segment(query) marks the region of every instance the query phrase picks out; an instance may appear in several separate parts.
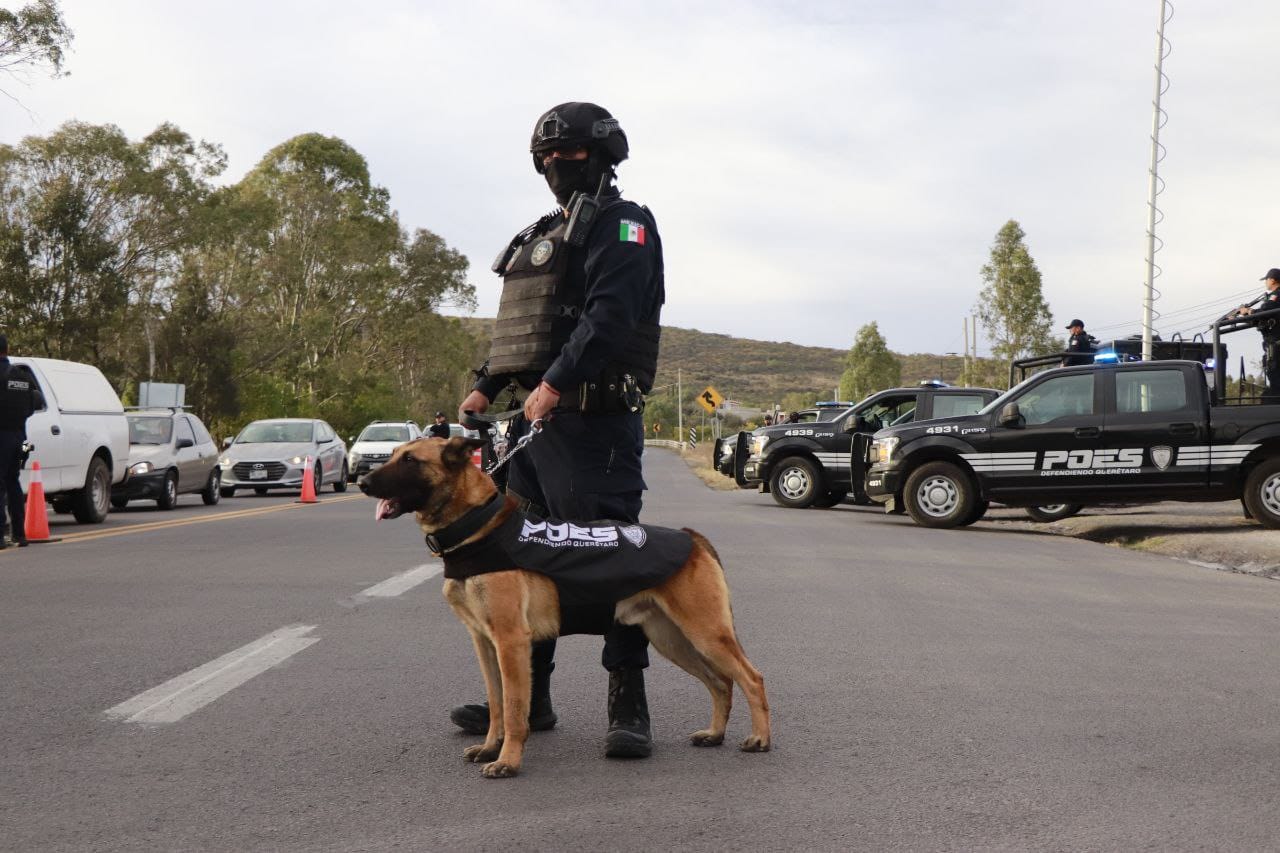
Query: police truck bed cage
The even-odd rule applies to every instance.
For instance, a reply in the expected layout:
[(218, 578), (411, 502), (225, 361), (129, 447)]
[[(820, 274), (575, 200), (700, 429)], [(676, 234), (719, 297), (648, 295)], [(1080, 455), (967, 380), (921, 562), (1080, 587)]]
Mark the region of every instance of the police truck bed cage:
[[(1226, 351), (1224, 347), (1220, 358), (1215, 358), (1214, 351), (1219, 344), (1206, 341), (1198, 334), (1188, 341), (1175, 334), (1170, 341), (1156, 340), (1152, 343), (1152, 360), (1187, 360), (1200, 362), (1208, 367), (1223, 363), (1226, 357)], [(1141, 360), (1142, 340), (1136, 337), (1097, 343), (1097, 349), (1092, 353), (1095, 363), (1111, 363)], [(1081, 353), (1064, 352), (1013, 360), (1009, 370), (1009, 387), (1011, 388), (1039, 369), (1059, 366), (1064, 360), (1072, 357), (1079, 358)]]
[(1245, 371), (1242, 359), (1239, 392), (1234, 402), (1226, 399), (1227, 381), (1226, 369), (1227, 351), (1221, 340), (1222, 335), (1259, 327), (1268, 322), (1280, 322), (1280, 309), (1257, 311), (1247, 315), (1238, 315), (1236, 308), (1214, 321), (1212, 328), (1213, 334), (1212, 345), (1215, 353), (1213, 366), (1214, 374), (1213, 390), (1221, 405), (1240, 405), (1257, 404), (1262, 402), (1261, 396), (1244, 397)]

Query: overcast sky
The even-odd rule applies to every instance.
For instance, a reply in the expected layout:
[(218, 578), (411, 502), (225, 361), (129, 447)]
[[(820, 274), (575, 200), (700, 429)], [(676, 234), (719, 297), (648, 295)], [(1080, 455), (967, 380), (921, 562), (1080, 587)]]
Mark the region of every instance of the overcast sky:
[[(994, 233), (1011, 217), (1024, 227), (1057, 327), (1078, 315), (1100, 337), (1138, 332), (1144, 276), (1147, 179), (1158, 0), (849, 0), (842, 2), (519, 3), (122, 0), (61, 0), (76, 37), (66, 78), (14, 89), (31, 112), (0, 102), (0, 139), (49, 133), (67, 119), (116, 123), (135, 139), (165, 120), (226, 148), (229, 180), (239, 179), (272, 145), (311, 130), (344, 138), (364, 155), (407, 228), (429, 227), (470, 258), (482, 316), (495, 314), (500, 283), (488, 265), (512, 234), (552, 207), (554, 201), (526, 152), (538, 113), (563, 100), (595, 100), (618, 116), (633, 148), (618, 182), (628, 197), (651, 206), (663, 235), (667, 269), (666, 324), (753, 338), (848, 348), (858, 327), (875, 319), (895, 351), (961, 351), (961, 319), (973, 306)], [(1275, 0), (1180, 0), (1165, 33), (1169, 40), (1164, 212), (1159, 332), (1198, 328), (1280, 262), (1276, 213), (1280, 6)]]

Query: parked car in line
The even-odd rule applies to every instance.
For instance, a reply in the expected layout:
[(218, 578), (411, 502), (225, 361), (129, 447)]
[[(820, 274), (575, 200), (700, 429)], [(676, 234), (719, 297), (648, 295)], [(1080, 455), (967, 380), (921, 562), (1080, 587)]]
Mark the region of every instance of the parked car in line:
[[(233, 439), (228, 438), (219, 462), (221, 474), (221, 497), (232, 497), (237, 489), (251, 488), (260, 495), (274, 489), (301, 489), (304, 476), (312, 476), (317, 493), (326, 483), (332, 483), (336, 492), (345, 492), (348, 484), (347, 446), (326, 421), (316, 419), (282, 418), (260, 420), (250, 423)], [(311, 461), (311, 471), (306, 470), (308, 457)]]
[(424, 434), (416, 423), (411, 421), (374, 421), (365, 427), (352, 443), (348, 455), (348, 478), (352, 483), (360, 476), (378, 468), (387, 461), (393, 451), (402, 444), (420, 437)]
[[(129, 454), (128, 426), (122, 404), (116, 392), (97, 368), (87, 364), (47, 358), (15, 357), (11, 361), (31, 369), (45, 398), (45, 406), (30, 417), (26, 425), (28, 437), (34, 448), (31, 461), (40, 463), (43, 489), (55, 512), (72, 514), (80, 523), (101, 523), (109, 512), (112, 486), (126, 478)], [(25, 492), (29, 489), (31, 466), (30, 461), (20, 478)]]
[(111, 505), (118, 509), (124, 508), (130, 500), (154, 499), (161, 510), (173, 509), (180, 494), (199, 493), (206, 505), (216, 504), (220, 498), (220, 474), (218, 447), (199, 418), (178, 408), (161, 407), (127, 412), (130, 446), (127, 479), (111, 488)]

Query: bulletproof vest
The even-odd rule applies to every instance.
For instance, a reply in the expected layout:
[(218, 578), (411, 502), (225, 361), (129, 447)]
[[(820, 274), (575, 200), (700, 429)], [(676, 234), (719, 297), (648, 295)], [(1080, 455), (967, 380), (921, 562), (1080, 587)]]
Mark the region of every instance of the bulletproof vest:
[(27, 419), (34, 410), (34, 396), (35, 388), (32, 376), (25, 368), (13, 366), (8, 360), (0, 364), (0, 430), (23, 430)]
[(461, 580), (477, 575), (517, 568), (543, 574), (556, 584), (562, 606), (612, 604), (643, 590), (656, 587), (677, 572), (688, 560), (693, 548), (693, 538), (684, 530), (606, 520), (574, 522), (543, 518), (517, 510), (481, 541), (464, 545), (443, 555), (445, 578)]
[[(537, 232), (523, 242), (508, 262), (503, 273), (503, 287), (487, 367), (491, 375), (541, 375), (553, 362), (572, 335), (585, 305), (585, 247), (575, 247), (563, 242), (568, 219), (561, 214), (549, 230)], [(651, 317), (643, 318), (611, 367), (619, 372), (629, 372), (636, 376), (643, 390), (651, 388), (656, 368), (660, 336), (660, 309), (665, 297), (662, 276), (659, 269), (657, 307)]]

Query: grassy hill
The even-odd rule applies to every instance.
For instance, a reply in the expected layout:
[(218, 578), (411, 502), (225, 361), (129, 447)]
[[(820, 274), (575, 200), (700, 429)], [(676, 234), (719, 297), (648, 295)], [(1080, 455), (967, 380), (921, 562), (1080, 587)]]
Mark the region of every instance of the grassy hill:
[[(674, 327), (664, 327), (654, 397), (663, 394), (665, 386), (674, 386), (680, 373), (686, 401), (709, 384), (727, 398), (748, 407), (763, 407), (782, 402), (787, 395), (801, 394), (807, 400), (832, 399), (839, 382), (847, 350), (799, 345), (788, 342), (761, 341)], [(920, 380), (938, 378), (954, 384), (959, 381), (962, 364), (961, 357), (926, 354), (900, 355), (903, 384), (914, 384)], [(488, 341), (494, 320), (487, 318), (468, 318), (463, 321), (480, 340)]]

